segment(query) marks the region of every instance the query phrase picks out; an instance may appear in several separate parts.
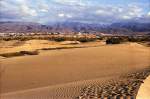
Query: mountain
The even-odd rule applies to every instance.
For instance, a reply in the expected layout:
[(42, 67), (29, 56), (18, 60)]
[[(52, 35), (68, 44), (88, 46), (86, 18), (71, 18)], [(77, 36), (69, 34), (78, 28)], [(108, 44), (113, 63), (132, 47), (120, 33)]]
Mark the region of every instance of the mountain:
[(44, 32), (49, 31), (53, 28), (51, 27), (46, 25), (42, 25), (38, 23), (24, 22), (0, 22), (0, 32), (7, 32), (5, 33), (10, 32), (26, 32), (24, 33), (29, 32)]
[(28, 22), (0, 22), (0, 32), (22, 32), (26, 33), (31, 32), (62, 32), (66, 33), (75, 32), (84, 32), (88, 33), (99, 32), (108, 33), (113, 34), (111, 33), (124, 34), (131, 34), (137, 32), (150, 32), (150, 23), (146, 23), (132, 22), (123, 22), (113, 23), (109, 25), (97, 24), (84, 23), (76, 22), (62, 22), (51, 24), (43, 25), (43, 24)]
[(64, 29), (70, 29), (71, 31), (78, 32), (88, 32), (97, 31), (101, 31), (103, 28), (108, 27), (106, 25), (98, 24), (82, 23), (78, 22), (64, 22), (60, 23), (57, 23), (51, 26), (56, 27), (59, 29), (59, 28)]
[(25, 22), (0, 22), (0, 32), (25, 32), (23, 33), (28, 32), (80, 32), (78, 31), (86, 32), (99, 31), (103, 30), (104, 26), (105, 27), (104, 25), (96, 24), (78, 23), (80, 22), (63, 22), (52, 24), (45, 25), (37, 23)]
[(132, 22), (121, 22), (119, 23), (115, 23), (111, 24), (110, 28), (111, 27), (116, 28), (122, 28), (130, 30), (134, 32), (143, 32), (150, 31), (150, 23), (146, 23)]

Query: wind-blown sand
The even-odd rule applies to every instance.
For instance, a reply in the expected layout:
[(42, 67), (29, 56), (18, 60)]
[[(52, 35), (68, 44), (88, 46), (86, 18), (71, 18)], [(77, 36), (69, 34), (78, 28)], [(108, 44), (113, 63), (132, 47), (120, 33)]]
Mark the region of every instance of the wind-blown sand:
[(113, 79), (118, 79), (119, 76), (138, 70), (148, 67), (150, 64), (150, 48), (134, 43), (128, 43), (130, 44), (108, 45), (104, 46), (96, 47), (85, 48), (64, 50), (44, 51), (39, 55), (35, 56), (28, 56), (9, 58), (1, 58), (1, 95), (2, 99), (38, 99), (52, 99), (64, 99), (62, 98), (70, 99), (79, 96), (81, 89), (88, 85), (92, 84), (103, 84), (107, 81)]

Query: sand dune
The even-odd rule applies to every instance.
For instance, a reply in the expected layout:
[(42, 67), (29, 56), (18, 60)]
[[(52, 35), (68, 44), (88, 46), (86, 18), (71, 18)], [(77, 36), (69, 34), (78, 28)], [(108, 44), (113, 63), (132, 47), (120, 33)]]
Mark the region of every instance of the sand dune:
[[(133, 71), (142, 69), (150, 65), (150, 49), (141, 45), (134, 43), (128, 43), (130, 44), (110, 45), (95, 47), (65, 50), (43, 51), (40, 55), (36, 56), (28, 56), (9, 58), (1, 59), (1, 65), (2, 69), (1, 74), (1, 93), (3, 99), (34, 99), (32, 98), (39, 99), (56, 99), (71, 98), (79, 95), (80, 89), (88, 84), (96, 84), (96, 83), (100, 84), (105, 82), (111, 79), (116, 79), (120, 76)], [(34, 98), (38, 95), (38, 98)]]
[[(70, 83), (63, 84), (51, 86), (44, 87), (31, 89), (27, 89), (27, 90), (11, 92), (2, 94), (2, 99), (39, 99), (40, 96), (41, 98), (42, 99), (73, 99), (80, 95), (80, 91), (86, 86), (89, 86), (97, 84), (102, 84), (115, 77), (111, 77), (112, 76), (108, 77), (104, 77), (97, 79), (87, 80), (77, 81)], [(116, 78), (117, 80), (117, 77)]]
[(81, 43), (77, 42), (79, 44), (72, 44), (76, 42), (71, 41), (58, 42), (45, 40), (35, 40), (21, 41), (13, 40), (11, 41), (0, 41), (0, 54), (5, 53), (9, 53), (23, 51), (31, 51), (40, 49), (45, 48), (49, 48), (64, 47), (70, 47), (77, 46), (75, 47), (80, 46), (93, 46), (104, 45), (105, 43), (101, 41), (102, 42), (98, 41), (100, 42), (95, 42)]
[(137, 99), (148, 99), (150, 96), (149, 92), (150, 90), (150, 75), (144, 82), (141, 86), (137, 95)]

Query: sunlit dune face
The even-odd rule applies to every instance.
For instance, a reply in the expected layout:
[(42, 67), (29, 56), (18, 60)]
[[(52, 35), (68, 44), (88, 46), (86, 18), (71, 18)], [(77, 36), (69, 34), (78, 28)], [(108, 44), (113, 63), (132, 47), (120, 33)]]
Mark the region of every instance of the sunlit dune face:
[(91, 47), (87, 48), (60, 50), (48, 51), (44, 51), (38, 55), (36, 56), (28, 56), (9, 58), (2, 59), (2, 66), (3, 70), (2, 75), (2, 92), (6, 92), (20, 90), (46, 86), (50, 86), (62, 84), (79, 81), (86, 80), (95, 79), (99, 79), (104, 77), (108, 77), (115, 78), (119, 76), (128, 72), (144, 68), (149, 65), (149, 60), (150, 56), (149, 52), (149, 48), (135, 43), (126, 43), (128, 44), (112, 45), (108, 45), (96, 47)]

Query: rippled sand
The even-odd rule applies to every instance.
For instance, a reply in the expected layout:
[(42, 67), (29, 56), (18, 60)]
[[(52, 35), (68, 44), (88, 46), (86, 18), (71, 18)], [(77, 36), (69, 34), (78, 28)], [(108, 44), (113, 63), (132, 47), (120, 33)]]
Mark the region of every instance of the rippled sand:
[(42, 51), (40, 55), (34, 56), (27, 56), (1, 59), (1, 86), (1, 91), (3, 94), (2, 98), (7, 99), (32, 99), (38, 97), (43, 97), (37, 99), (62, 99), (64, 98), (69, 99), (78, 96), (80, 92), (80, 89), (87, 85), (92, 84), (103, 83), (111, 79), (118, 79), (119, 76), (133, 71), (142, 69), (150, 65), (150, 49), (141, 45), (134, 43), (128, 43), (130, 44), (108, 45), (98, 47), (94, 47), (86, 48), (61, 50), (49, 51)]

